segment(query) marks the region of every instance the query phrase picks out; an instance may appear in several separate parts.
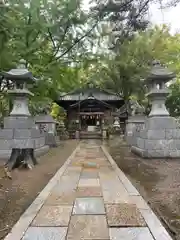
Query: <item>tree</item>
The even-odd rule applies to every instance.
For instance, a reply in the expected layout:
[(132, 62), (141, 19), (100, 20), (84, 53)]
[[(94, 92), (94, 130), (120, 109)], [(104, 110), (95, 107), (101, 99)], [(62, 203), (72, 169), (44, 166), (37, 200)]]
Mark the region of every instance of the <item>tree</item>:
[(175, 117), (179, 117), (180, 115), (180, 81), (179, 78), (174, 84), (173, 82), (170, 86), (169, 85), (170, 93), (167, 99), (166, 104), (171, 116)]

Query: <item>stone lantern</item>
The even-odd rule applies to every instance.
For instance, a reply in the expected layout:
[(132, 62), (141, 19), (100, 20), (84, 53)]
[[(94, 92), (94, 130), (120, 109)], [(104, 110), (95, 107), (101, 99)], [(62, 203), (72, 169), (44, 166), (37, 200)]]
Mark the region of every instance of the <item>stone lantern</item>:
[(152, 68), (148, 77), (147, 81), (149, 85), (150, 91), (147, 95), (152, 103), (151, 111), (148, 117), (145, 121), (143, 128), (141, 129), (136, 137), (136, 143), (132, 146), (131, 151), (145, 158), (180, 158), (180, 130), (174, 117), (170, 117), (165, 105), (165, 101), (167, 96), (169, 92), (165, 85), (169, 81), (175, 77), (174, 73), (173, 73), (166, 68), (160, 65), (159, 61), (154, 61)]
[(58, 123), (58, 134), (60, 138), (60, 139), (65, 140), (67, 136), (66, 129), (65, 125), (63, 120), (60, 120)]
[[(35, 80), (32, 75), (25, 67), (25, 61), (21, 60), (20, 64), (17, 69), (13, 69), (8, 72), (1, 72), (2, 76), (13, 83), (13, 88), (7, 92), (13, 101), (13, 105), (12, 110), (9, 117), (4, 118), (4, 129), (0, 130), (0, 134), (3, 138), (4, 144), (0, 144), (0, 151), (9, 151), (11, 155), (5, 166), (6, 173), (7, 172), (11, 171), (13, 168), (23, 164), (28, 167), (31, 167), (31, 161), (33, 164), (37, 164), (34, 154), (34, 150), (45, 147), (45, 139), (44, 135), (40, 133), (39, 129), (36, 128), (34, 120), (31, 116), (28, 106), (28, 98), (34, 94), (27, 90), (28, 84), (32, 84)], [(40, 151), (44, 152), (42, 149)]]
[(113, 126), (115, 130), (119, 130), (120, 129), (120, 125), (118, 117), (115, 117), (114, 121)]
[(166, 86), (166, 83), (171, 80), (175, 77), (175, 74), (166, 68), (162, 66), (161, 65), (159, 61), (154, 61), (153, 64), (153, 66), (147, 79), (147, 82), (149, 86), (150, 90), (150, 91), (147, 95), (152, 104), (151, 111), (149, 115), (149, 117), (156, 116), (169, 116), (169, 113), (167, 109), (166, 110), (165, 102), (167, 97), (169, 93), (169, 91)]
[(13, 69), (8, 72), (6, 72), (2, 73), (4, 77), (8, 80), (11, 80), (13, 84), (13, 89), (8, 91), (9, 96), (12, 97), (13, 101), (13, 106), (10, 116), (27, 116), (25, 117), (31, 116), (28, 106), (28, 100), (29, 96), (34, 96), (34, 94), (30, 92), (27, 88), (28, 84), (32, 84), (35, 80), (32, 75), (32, 73), (28, 71), (25, 67), (25, 61), (23, 60), (21, 60), (20, 64), (17, 69)]

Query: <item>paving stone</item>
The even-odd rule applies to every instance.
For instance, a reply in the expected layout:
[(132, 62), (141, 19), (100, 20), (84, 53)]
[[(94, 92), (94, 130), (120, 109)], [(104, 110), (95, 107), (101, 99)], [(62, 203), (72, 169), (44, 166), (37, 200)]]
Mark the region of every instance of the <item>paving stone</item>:
[(148, 210), (144, 209), (140, 209), (140, 211), (146, 222), (149, 228), (152, 233), (152, 234), (156, 240), (172, 240), (172, 239), (169, 234), (168, 234), (166, 230), (162, 225), (160, 221), (151, 209)]
[(77, 197), (100, 197), (102, 196), (102, 192), (100, 187), (80, 187), (78, 188), (77, 189)]
[(84, 239), (94, 240), (109, 239), (109, 233), (107, 225), (106, 217), (102, 215), (73, 215), (71, 218), (68, 230), (67, 239), (68, 240), (86, 240)]
[(45, 203), (47, 205), (73, 205), (74, 201), (76, 197), (76, 191), (71, 190), (69, 191), (65, 191), (60, 193), (54, 192), (51, 193), (47, 199)]
[(71, 176), (72, 173), (76, 174), (80, 174), (80, 173), (82, 169), (82, 167), (80, 166), (69, 166), (65, 171), (63, 174), (63, 176), (67, 175)]
[(72, 210), (72, 206), (43, 206), (37, 215), (32, 224), (32, 226), (68, 226)]
[(100, 167), (99, 164), (93, 162), (87, 161), (89, 162), (84, 162), (82, 166), (82, 167), (87, 168), (92, 168), (96, 169)]
[(98, 172), (96, 171), (90, 171), (92, 172), (88, 171), (82, 171), (80, 178), (82, 179), (86, 179), (90, 178), (88, 179), (94, 178), (95, 178), (95, 179), (99, 177), (98, 174)]
[(77, 182), (68, 183), (58, 182), (54, 187), (52, 190), (53, 193), (60, 194), (64, 192), (71, 192), (76, 190), (77, 186)]
[(74, 161), (69, 165), (72, 166), (81, 166), (79, 167), (83, 166), (84, 162), (84, 160), (77, 160), (79, 161)]
[(120, 239), (129, 240), (154, 240), (154, 239), (151, 234), (148, 228), (146, 227), (135, 227), (131, 228), (127, 227), (129, 228), (111, 228), (109, 229), (110, 237), (111, 240), (122, 240)]
[(144, 219), (139, 211), (136, 206), (137, 205), (123, 203), (125, 204), (108, 204), (104, 206), (106, 206), (107, 218), (109, 227), (110, 226), (116, 227), (121, 226), (127, 226), (125, 227), (132, 226), (146, 226)]
[[(109, 190), (111, 192), (115, 191), (116, 189), (122, 193), (120, 194), (124, 194), (128, 195), (128, 192), (127, 191), (121, 182), (119, 181), (113, 180), (115, 179), (105, 181), (105, 180), (100, 179), (100, 182), (103, 190)], [(113, 185), (113, 189), (112, 187)]]
[(105, 190), (102, 188), (103, 195), (104, 201), (106, 204), (125, 203), (130, 203), (130, 197), (122, 191), (120, 191), (122, 190), (117, 188), (115, 189), (114, 187), (110, 189), (105, 189)]
[(101, 214), (105, 214), (105, 210), (104, 205), (103, 198), (97, 198), (99, 197), (94, 198), (93, 197), (89, 198), (76, 198), (73, 210), (73, 214), (94, 214), (98, 215)]
[(91, 187), (95, 186), (96, 187), (100, 186), (100, 184), (99, 179), (80, 179), (78, 186), (79, 187), (86, 187), (91, 186)]
[[(22, 240), (65, 240), (66, 235), (67, 231), (67, 228), (65, 227), (29, 227)], [(18, 239), (13, 239), (16, 240)]]
[(140, 196), (130, 196), (130, 200), (132, 204), (136, 204), (137, 208), (140, 209), (150, 209), (150, 208), (144, 199)]
[(73, 185), (78, 183), (80, 175), (80, 173), (78, 174), (74, 174), (62, 176), (60, 180), (57, 182), (63, 185), (64, 184), (65, 186), (65, 184), (69, 185), (69, 184)]

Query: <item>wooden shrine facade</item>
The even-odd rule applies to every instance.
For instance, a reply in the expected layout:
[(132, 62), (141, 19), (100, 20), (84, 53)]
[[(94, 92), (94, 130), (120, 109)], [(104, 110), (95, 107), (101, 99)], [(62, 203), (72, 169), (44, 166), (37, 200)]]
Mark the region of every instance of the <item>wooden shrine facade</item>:
[[(59, 97), (56, 101), (57, 104), (65, 109), (67, 113), (67, 128), (69, 129), (72, 123), (76, 124), (81, 131), (86, 131), (88, 128), (88, 126), (95, 126), (101, 130), (102, 125), (112, 124), (114, 119), (114, 113), (118, 111), (115, 111), (124, 105), (124, 100), (120, 97), (115, 94), (108, 91), (93, 87), (88, 86), (87, 87), (75, 90), (64, 95)], [(122, 117), (123, 122), (127, 117)]]

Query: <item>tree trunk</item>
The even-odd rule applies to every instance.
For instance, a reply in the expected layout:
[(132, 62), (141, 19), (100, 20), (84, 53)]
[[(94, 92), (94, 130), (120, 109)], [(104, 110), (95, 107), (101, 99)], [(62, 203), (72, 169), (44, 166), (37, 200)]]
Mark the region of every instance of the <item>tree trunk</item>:
[(5, 169), (6, 174), (10, 179), (11, 177), (11, 171), (16, 168), (21, 168), (32, 169), (33, 166), (38, 164), (38, 163), (34, 155), (34, 149), (12, 149), (11, 155), (10, 157), (6, 163), (4, 167)]

